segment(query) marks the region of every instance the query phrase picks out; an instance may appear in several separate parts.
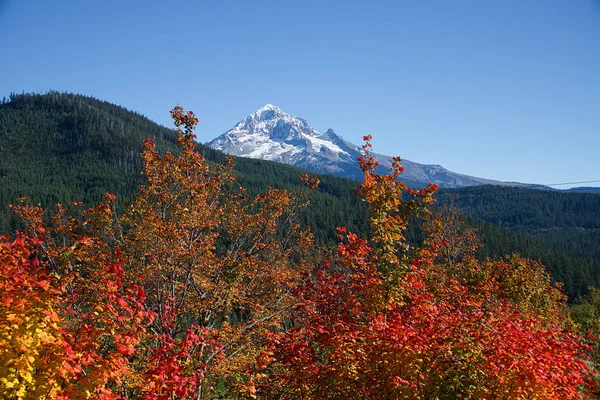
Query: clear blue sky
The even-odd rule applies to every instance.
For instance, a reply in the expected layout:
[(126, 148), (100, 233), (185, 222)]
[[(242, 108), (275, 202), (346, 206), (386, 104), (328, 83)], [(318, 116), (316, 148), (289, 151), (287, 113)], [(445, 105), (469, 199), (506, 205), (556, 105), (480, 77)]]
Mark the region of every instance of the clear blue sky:
[(600, 180), (600, 0), (317, 1), (128, 1), (0, 0), (0, 97), (13, 92), (42, 92), (50, 89), (87, 94), (134, 109), (164, 125), (169, 125), (168, 111), (177, 103), (196, 112), (200, 119), (199, 140), (211, 140), (266, 103), (276, 104), (288, 113), (305, 118), (314, 128), (323, 131), (329, 128), (358, 145), (363, 135), (372, 133), (376, 152), (401, 156), (417, 162), (440, 164), (454, 171), (487, 178), (539, 183)]

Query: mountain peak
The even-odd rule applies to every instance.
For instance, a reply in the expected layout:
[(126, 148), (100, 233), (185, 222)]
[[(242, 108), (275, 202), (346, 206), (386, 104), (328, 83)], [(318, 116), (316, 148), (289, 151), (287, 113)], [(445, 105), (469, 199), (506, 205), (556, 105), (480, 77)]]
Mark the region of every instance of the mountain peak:
[(261, 108), (256, 111), (252, 114), (251, 114), (249, 118), (261, 121), (270, 120), (270, 119), (286, 117), (289, 115), (284, 113), (280, 108), (274, 105), (270, 104), (266, 104)]
[[(358, 165), (357, 158), (363, 154), (361, 148), (335, 133), (333, 129), (328, 129), (325, 133), (321, 133), (310, 126), (305, 120), (286, 113), (273, 104), (267, 104), (236, 124), (233, 128), (206, 144), (210, 147), (232, 155), (273, 161), (290, 164), (314, 171), (348, 177), (360, 180), (364, 176)], [(488, 184), (506, 184), (506, 183), (454, 173), (438, 165), (420, 164), (404, 159), (403, 164), (405, 169), (402, 177), (404, 181), (415, 187), (425, 187), (430, 181), (446, 188)], [(372, 153), (380, 164), (382, 172), (393, 165), (393, 157)]]
[(267, 110), (271, 110), (280, 111), (282, 110), (278, 107), (274, 105), (269, 103), (269, 104), (264, 105), (263, 107), (256, 111), (259, 112), (265, 111)]
[(313, 128), (304, 120), (286, 113), (278, 107), (271, 104), (266, 104), (222, 135), (207, 144), (211, 147), (223, 151), (231, 155), (245, 156), (253, 158), (258, 158), (291, 164), (309, 167), (306, 163), (315, 164), (330, 163), (335, 170), (339, 168), (335, 164), (341, 161), (349, 163), (356, 157), (345, 145), (337, 140), (335, 143)]

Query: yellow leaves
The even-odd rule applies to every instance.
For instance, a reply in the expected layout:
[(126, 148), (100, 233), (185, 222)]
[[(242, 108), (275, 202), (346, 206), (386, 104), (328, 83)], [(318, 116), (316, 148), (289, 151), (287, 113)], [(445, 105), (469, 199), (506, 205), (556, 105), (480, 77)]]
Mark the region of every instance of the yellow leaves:
[[(436, 189), (432, 186), (422, 190), (411, 190), (402, 182), (398, 179), (403, 171), (399, 158), (395, 158), (389, 174), (385, 175), (376, 174), (377, 163), (369, 153), (371, 147), (368, 136), (363, 147), (367, 156), (358, 160), (364, 173), (364, 181), (358, 188), (357, 192), (368, 205), (369, 214), (369, 224), (371, 228), (371, 239), (375, 246), (374, 255), (378, 257), (382, 266), (381, 271), (385, 275), (384, 279), (388, 282), (392, 291), (397, 285), (398, 281), (408, 270), (407, 256), (408, 248), (404, 235), (409, 219), (413, 217), (419, 217), (423, 214), (428, 214), (427, 205), (433, 202), (432, 196)], [(404, 199), (407, 195), (411, 197), (408, 200)]]
[(10, 314), (6, 314), (5, 319), (8, 322), (13, 322), (20, 323), (22, 320), (14, 314), (12, 313), (8, 313)]
[(57, 383), (61, 373), (57, 355), (61, 353), (61, 335), (58, 316), (55, 310), (56, 303), (54, 283), (54, 276), (39, 264), (30, 262), (38, 259), (31, 256), (32, 246), (40, 242), (36, 239), (23, 237), (9, 244), (3, 242), (0, 251), (0, 302), (3, 306), (0, 310), (0, 398), (32, 399), (37, 398), (53, 398), (60, 388)]
[(0, 398), (36, 398), (36, 394), (48, 393), (58, 388), (53, 377), (58, 375), (58, 370), (52, 371), (52, 366), (43, 361), (45, 356), (53, 353), (60, 342), (58, 329), (53, 321), (49, 320), (52, 314), (45, 310), (43, 304), (33, 304), (20, 319), (22, 323), (18, 325), (14, 325), (9, 329), (0, 329), (0, 366)]

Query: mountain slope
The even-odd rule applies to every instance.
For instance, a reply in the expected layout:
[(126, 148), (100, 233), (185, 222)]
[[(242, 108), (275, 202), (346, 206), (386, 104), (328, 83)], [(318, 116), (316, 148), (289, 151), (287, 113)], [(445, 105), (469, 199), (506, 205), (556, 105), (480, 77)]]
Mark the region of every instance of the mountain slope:
[(0, 199), (2, 207), (22, 196), (30, 197), (33, 201), (48, 205), (76, 200), (92, 203), (101, 199), (105, 191), (132, 195), (143, 181), (140, 173), (142, 166), (140, 155), (143, 139), (155, 136), (158, 147), (163, 150), (176, 150), (174, 132), (160, 126), (136, 113), (114, 105), (88, 97), (52, 92), (45, 95), (13, 95), (8, 103), (0, 104)]
[(581, 193), (585, 193), (600, 194), (600, 187), (576, 187), (568, 189), (565, 191), (572, 192)]
[[(207, 143), (209, 147), (232, 155), (274, 161), (297, 166), (317, 172), (332, 174), (358, 180), (362, 180), (362, 173), (358, 166), (357, 159), (362, 153), (360, 147), (345, 140), (330, 129), (324, 133), (318, 132), (303, 119), (287, 114), (274, 105), (267, 104), (237, 124), (229, 131)], [(401, 179), (411, 187), (425, 187), (430, 181), (444, 188), (454, 188), (487, 184), (504, 185), (522, 185), (517, 183), (509, 183), (474, 177), (452, 172), (438, 165), (429, 165), (403, 160), (405, 171)], [(383, 170), (387, 170), (392, 164), (392, 157), (373, 153)]]
[(588, 193), (577, 193), (565, 191), (550, 191), (511, 187), (485, 186), (445, 190), (437, 196), (439, 204), (451, 204), (463, 211), (480, 230), (480, 234), (487, 246), (481, 251), (481, 256), (498, 256), (510, 249), (530, 258), (541, 259), (556, 280), (563, 282), (568, 293), (573, 296), (580, 295), (586, 292), (591, 281), (600, 284), (600, 195)]
[[(11, 95), (10, 100), (0, 104), (0, 234), (10, 232), (20, 227), (17, 219), (7, 206), (25, 196), (35, 204), (39, 203), (44, 207), (50, 207), (59, 202), (66, 204), (75, 200), (91, 205), (102, 199), (105, 192), (115, 193), (121, 202), (126, 202), (145, 181), (141, 173), (143, 163), (140, 156), (144, 139), (153, 137), (159, 151), (177, 151), (176, 136), (173, 130), (159, 125), (136, 112), (90, 97), (65, 93), (52, 92), (43, 95), (37, 94)], [(319, 219), (307, 214), (302, 217), (319, 227), (313, 231), (320, 242), (331, 242), (336, 238), (335, 227), (345, 225), (355, 232), (365, 232), (366, 224), (360, 211), (364, 205), (351, 193), (357, 183), (353, 181), (324, 175), (320, 177), (322, 183), (319, 192), (313, 194), (311, 207), (324, 215)], [(307, 171), (289, 165), (253, 159), (239, 158), (236, 162), (236, 174), (250, 196), (269, 188), (293, 189), (298, 187), (298, 177)], [(227, 155), (199, 144), (198, 148), (209, 161), (224, 163)]]

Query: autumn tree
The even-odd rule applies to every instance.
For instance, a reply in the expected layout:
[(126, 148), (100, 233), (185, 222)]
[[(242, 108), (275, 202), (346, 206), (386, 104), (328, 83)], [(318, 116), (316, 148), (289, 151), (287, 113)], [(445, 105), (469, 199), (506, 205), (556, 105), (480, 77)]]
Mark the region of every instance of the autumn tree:
[(377, 162), (368, 154), (370, 147), (367, 136), (366, 157), (359, 161), (366, 177), (358, 192), (369, 206), (372, 233), (368, 240), (341, 229), (337, 257), (315, 271), (313, 278), (298, 291), (302, 301), (296, 309), (296, 325), (287, 331), (271, 335), (269, 352), (264, 355), (271, 360), (269, 379), (264, 381), (261, 394), (266, 397), (287, 398), (391, 398), (430, 399), (434, 398), (547, 399), (551, 398), (574, 399), (584, 398), (590, 374), (586, 364), (585, 347), (578, 336), (563, 324), (564, 295), (550, 280), (540, 264), (514, 256), (499, 260), (477, 261), (472, 255), (478, 244), (468, 236), (473, 232), (459, 226), (459, 221), (439, 219), (424, 224), (428, 237), (420, 248), (410, 248), (403, 236), (410, 218), (431, 218), (427, 206), (432, 203), (433, 186), (419, 191), (407, 189), (398, 179), (402, 171), (400, 160), (396, 158), (390, 175), (376, 175)]
[(592, 382), (593, 388), (596, 398), (600, 397), (600, 289), (590, 286), (588, 295), (579, 299), (569, 307), (569, 314), (575, 324), (578, 331), (589, 346), (588, 351), (590, 357), (589, 362), (594, 374)]
[[(48, 398), (124, 398), (167, 399), (208, 398), (235, 394), (251, 395), (255, 389), (255, 382), (262, 377), (259, 359), (267, 332), (280, 330), (289, 318), (296, 301), (294, 290), (310, 264), (313, 250), (311, 233), (299, 227), (294, 210), (307, 204), (306, 190), (293, 192), (271, 189), (250, 200), (236, 184), (231, 160), (226, 165), (210, 164), (197, 152), (193, 131), (198, 119), (177, 106), (172, 112), (178, 134), (179, 154), (159, 154), (151, 140), (146, 141), (143, 156), (147, 181), (123, 215), (116, 214), (115, 196), (107, 194), (104, 202), (87, 210), (79, 202), (66, 207), (59, 205), (49, 223), (40, 208), (22, 204), (13, 208), (29, 226), (17, 241), (4, 243), (3, 252), (9, 260), (3, 264), (3, 277), (19, 277), (3, 279), (3, 326), (0, 358), (5, 362), (0, 379), (5, 395), (13, 394), (26, 398), (37, 398), (42, 390)], [(306, 187), (314, 187), (318, 182), (314, 178), (302, 177)], [(15, 336), (13, 328), (23, 333)]]
[(29, 241), (24, 236), (19, 236), (13, 242), (7, 237), (3, 237), (0, 249), (0, 262), (2, 266), (2, 274), (0, 278), (0, 296), (2, 307), (0, 311), (0, 395), (4, 398), (32, 398), (47, 395), (54, 396), (60, 392), (60, 381), (66, 373), (61, 373), (62, 364), (59, 356), (54, 359), (53, 354), (63, 354), (63, 349), (60, 343), (62, 336), (59, 317), (56, 313), (57, 301), (56, 293), (50, 282), (53, 277), (41, 267), (35, 251), (36, 242)]
[(0, 392), (6, 398), (36, 399), (41, 398), (119, 398), (122, 393), (122, 386), (132, 378), (131, 357), (138, 347), (154, 315), (142, 305), (145, 298), (144, 290), (136, 284), (124, 284), (118, 251), (106, 251), (105, 246), (98, 246), (99, 239), (87, 234), (81, 224), (60, 205), (52, 223), (52, 232), (48, 231), (42, 219), (43, 211), (38, 207), (20, 205), (13, 208), (28, 224), (27, 231), (19, 234), (12, 242), (5, 237), (2, 242), (2, 301), (0, 349)]
[[(182, 398), (211, 397), (219, 387), (237, 388), (245, 393), (254, 391), (254, 381), (261, 376), (256, 364), (256, 356), (261, 353), (266, 332), (280, 329), (296, 301), (293, 291), (307, 267), (312, 250), (312, 236), (300, 227), (295, 216), (295, 210), (307, 204), (306, 193), (271, 189), (250, 200), (236, 184), (231, 160), (225, 165), (209, 164), (195, 149), (193, 130), (198, 120), (193, 115), (177, 107), (171, 112), (179, 133), (180, 153), (159, 155), (151, 141), (147, 141), (143, 155), (148, 183), (134, 199), (131, 206), (121, 219), (115, 219), (113, 211), (105, 219), (118, 221), (109, 231), (111, 245), (122, 250), (126, 280), (143, 282), (148, 298), (145, 304), (158, 315), (151, 327), (151, 358), (153, 364), (139, 389), (150, 398), (163, 390), (166, 397), (182, 376), (189, 380), (187, 390), (177, 395)], [(318, 184), (317, 180), (305, 177), (304, 181), (308, 187)], [(161, 379), (170, 380), (157, 385)], [(181, 353), (181, 346), (189, 348)]]

